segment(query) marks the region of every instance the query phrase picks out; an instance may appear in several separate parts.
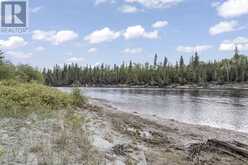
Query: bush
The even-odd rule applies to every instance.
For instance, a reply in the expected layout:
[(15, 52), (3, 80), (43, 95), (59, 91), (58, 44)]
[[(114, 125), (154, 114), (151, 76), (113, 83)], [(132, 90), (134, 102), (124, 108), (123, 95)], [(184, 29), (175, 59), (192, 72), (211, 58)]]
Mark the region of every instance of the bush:
[(43, 83), (44, 81), (42, 73), (37, 69), (33, 68), (32, 66), (26, 65), (20, 65), (16, 66), (12, 64), (8, 63), (0, 63), (0, 80), (9, 80), (11, 79), (16, 80), (20, 82), (27, 83), (25, 82), (30, 82), (34, 81), (39, 83)]
[(15, 78), (15, 66), (14, 66), (10, 64), (0, 64), (0, 80), (8, 79), (12, 79)]
[(56, 110), (68, 108), (74, 105), (74, 104), (78, 105), (82, 105), (80, 97), (62, 92), (54, 88), (49, 87), (42, 85), (34, 83), (18, 83), (12, 80), (13, 81), (6, 81), (0, 82), (0, 115), (9, 116), (22, 116), (34, 112), (52, 110)]
[(17, 68), (16, 75), (16, 79), (22, 82), (28, 82), (35, 81), (41, 83), (43, 82), (43, 77), (42, 73), (38, 71), (39, 70), (33, 68), (32, 66), (26, 65), (19, 65), (15, 68)]
[(81, 92), (80, 88), (76, 87), (74, 87), (72, 93), (72, 98), (74, 107), (75, 106), (81, 107), (82, 105), (86, 103), (86, 99), (81, 93)]

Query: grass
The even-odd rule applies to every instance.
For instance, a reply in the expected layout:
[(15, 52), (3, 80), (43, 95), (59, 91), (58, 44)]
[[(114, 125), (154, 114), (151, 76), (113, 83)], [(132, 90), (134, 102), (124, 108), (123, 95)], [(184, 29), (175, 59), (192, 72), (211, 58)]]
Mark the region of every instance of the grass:
[[(35, 154), (38, 158), (37, 160), (39, 165), (62, 164), (72, 164), (76, 161), (85, 164), (93, 165), (102, 164), (103, 157), (92, 144), (92, 139), (91, 134), (87, 127), (88, 119), (83, 115), (80, 112), (86, 104), (87, 100), (84, 96), (82, 96), (79, 88), (75, 88), (71, 93), (66, 93), (50, 87), (35, 83), (21, 83), (10, 80), (6, 81), (0, 81), (0, 117), (5, 118), (22, 118), (16, 121), (34, 120), (33, 124), (36, 126), (41, 123), (53, 123), (54, 127), (54, 130), (50, 132), (48, 127), (40, 125), (41, 127), (46, 134), (42, 135), (39, 139), (31, 139), (32, 143), (25, 152), (25, 154), (31, 153)], [(18, 161), (16, 155), (19, 150), (14, 148), (12, 153), (5, 154), (5, 149), (0, 144), (0, 158), (3, 157), (3, 161), (10, 161), (5, 155), (12, 157), (14, 161)], [(38, 118), (34, 117), (33, 113), (37, 114)], [(25, 162), (24, 156), (20, 159)], [(77, 107), (83, 107), (80, 109)], [(28, 126), (32, 128), (32, 125)]]
[[(30, 151), (40, 157), (39, 158), (38, 164), (74, 164), (72, 163), (79, 164), (94, 165), (103, 164), (103, 155), (97, 151), (95, 147), (92, 144), (92, 138), (90, 132), (87, 127), (87, 121), (84, 116), (80, 115), (80, 113), (76, 110), (69, 110), (67, 111), (59, 111), (59, 115), (56, 116), (57, 123), (60, 127), (53, 131), (54, 137), (50, 139), (50, 143), (36, 143), (31, 147)], [(72, 161), (78, 162), (76, 163)]]
[(77, 106), (77, 107), (81, 106), (86, 103), (86, 98), (81, 95), (79, 89), (74, 89), (72, 93), (68, 94), (60, 91), (54, 88), (48, 87), (40, 84), (34, 83), (19, 83), (15, 81), (9, 80), (11, 81), (0, 81), (0, 117), (18, 117), (25, 116), (33, 112), (40, 112), (52, 110), (67, 109), (67, 108)]
[(0, 145), (0, 158), (4, 155), (5, 151), (3, 147)]

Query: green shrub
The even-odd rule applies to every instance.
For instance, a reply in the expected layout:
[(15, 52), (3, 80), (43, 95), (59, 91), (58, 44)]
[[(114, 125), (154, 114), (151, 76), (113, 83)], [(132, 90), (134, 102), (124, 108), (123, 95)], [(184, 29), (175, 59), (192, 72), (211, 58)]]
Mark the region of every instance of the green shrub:
[(16, 79), (21, 82), (30, 82), (35, 81), (41, 83), (44, 81), (43, 78), (43, 77), (42, 73), (38, 70), (32, 67), (33, 66), (25, 65), (19, 65), (17, 66), (16, 67), (17, 71), (16, 72)]
[(0, 86), (15, 86), (19, 84), (16, 80), (12, 79), (8, 80), (1, 80), (0, 82)]
[(10, 64), (0, 64), (0, 80), (8, 79), (12, 79), (15, 78), (15, 66)]
[(0, 81), (0, 116), (18, 117), (20, 116), (27, 115), (33, 112), (39, 112), (55, 110), (64, 109), (68, 109), (71, 107), (75, 106), (79, 107), (83, 105), (87, 101), (85, 97), (81, 95), (79, 88), (74, 88), (71, 94), (60, 91), (58, 89), (50, 87), (35, 83), (19, 83), (13, 80), (6, 80), (4, 81)]
[(72, 98), (74, 107), (75, 106), (81, 107), (82, 105), (86, 103), (86, 99), (81, 93), (81, 92), (80, 88), (76, 87), (74, 87), (72, 93)]
[(0, 82), (0, 115), (9, 116), (17, 116), (29, 114), (29, 113), (44, 110), (55, 110), (64, 109), (69, 107), (73, 105), (73, 97), (69, 94), (67, 94), (56, 89), (42, 85), (34, 83), (17, 83), (13, 81), (2, 81), (4, 82)]

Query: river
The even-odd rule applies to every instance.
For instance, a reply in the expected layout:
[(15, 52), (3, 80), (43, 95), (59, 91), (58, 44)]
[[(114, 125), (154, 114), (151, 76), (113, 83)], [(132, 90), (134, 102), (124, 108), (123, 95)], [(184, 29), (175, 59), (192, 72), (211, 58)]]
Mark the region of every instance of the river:
[[(104, 100), (107, 103), (119, 110), (132, 113), (136, 112), (142, 115), (155, 116), (166, 119), (173, 119), (182, 122), (193, 124), (207, 125), (213, 127), (229, 129), (248, 133), (248, 90), (208, 90), (202, 89), (198, 90), (160, 89), (126, 88), (81, 88), (83, 93), (87, 96), (92, 98)], [(70, 90), (70, 88), (63, 88), (63, 90)]]

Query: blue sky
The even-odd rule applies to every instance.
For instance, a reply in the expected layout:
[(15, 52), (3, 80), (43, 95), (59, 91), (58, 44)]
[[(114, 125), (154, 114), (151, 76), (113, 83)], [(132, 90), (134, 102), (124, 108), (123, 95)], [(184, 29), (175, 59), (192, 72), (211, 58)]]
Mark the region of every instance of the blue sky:
[(77, 62), (81, 65), (89, 64), (94, 65), (101, 63), (112, 64), (132, 60), (135, 62), (152, 62), (155, 53), (157, 53), (161, 62), (165, 55), (169, 58), (170, 63), (174, 63), (182, 55), (187, 61), (196, 49), (199, 51), (201, 59), (206, 61), (231, 57), (234, 45), (238, 45), (242, 53), (248, 53), (248, 0), (70, 0), (30, 0), (29, 5), (30, 25), (29, 32), (24, 34), (1, 34), (0, 44), (0, 48), (4, 50), (8, 59), (15, 63), (27, 63), (39, 67), (49, 67), (58, 64)]

